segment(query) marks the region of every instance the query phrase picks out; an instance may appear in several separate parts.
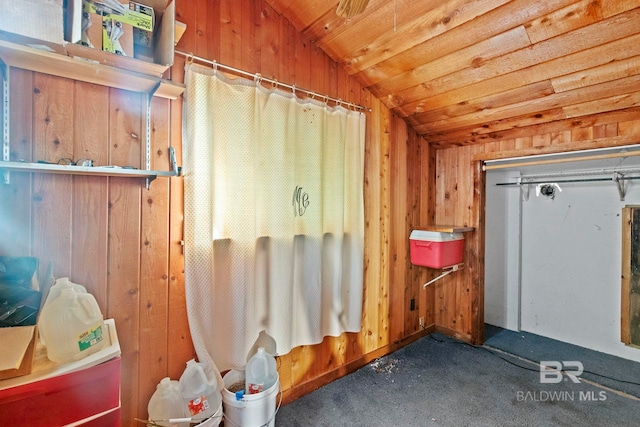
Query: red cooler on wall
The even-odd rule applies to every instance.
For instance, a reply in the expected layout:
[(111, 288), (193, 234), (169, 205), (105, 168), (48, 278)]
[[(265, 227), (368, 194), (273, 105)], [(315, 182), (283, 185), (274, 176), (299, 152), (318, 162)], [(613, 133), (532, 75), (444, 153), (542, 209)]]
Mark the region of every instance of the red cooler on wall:
[(411, 263), (415, 265), (439, 269), (462, 263), (464, 248), (464, 237), (462, 233), (448, 233), (416, 230), (412, 230), (410, 237), (410, 253)]

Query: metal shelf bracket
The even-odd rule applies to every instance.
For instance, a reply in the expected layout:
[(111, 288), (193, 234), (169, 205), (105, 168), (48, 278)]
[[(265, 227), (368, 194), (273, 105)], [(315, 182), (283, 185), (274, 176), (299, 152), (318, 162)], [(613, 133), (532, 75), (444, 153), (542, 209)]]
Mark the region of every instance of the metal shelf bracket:
[[(10, 67), (5, 64), (1, 59), (0, 61), (0, 71), (2, 74), (2, 89), (3, 109), (2, 107), (3, 115), (2, 119), (3, 125), (3, 145), (2, 154), (3, 152), (2, 161), (10, 161), (10, 102), (9, 77)], [(3, 170), (3, 181), (6, 185), (10, 183), (10, 172), (7, 170)]]
[(424, 284), (423, 287), (424, 288), (438, 280), (458, 270), (463, 268), (464, 264), (460, 263), (455, 265), (443, 268), (443, 273), (437, 277)]

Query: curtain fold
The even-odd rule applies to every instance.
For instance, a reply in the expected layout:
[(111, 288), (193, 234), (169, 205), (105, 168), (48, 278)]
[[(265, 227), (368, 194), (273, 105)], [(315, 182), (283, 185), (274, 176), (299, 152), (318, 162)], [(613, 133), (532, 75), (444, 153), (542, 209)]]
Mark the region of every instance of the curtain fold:
[(191, 332), (199, 359), (212, 361), (221, 369), (242, 369), (259, 335), (265, 334), (274, 340), (276, 354), (285, 354), (295, 346), (320, 343), (324, 336), (359, 331), (361, 326), (363, 282), (364, 221), (363, 188), (365, 114), (340, 107), (331, 108), (313, 100), (301, 101), (291, 94), (241, 78), (231, 79), (211, 69), (189, 63), (185, 75), (183, 157), (185, 203), (185, 272), (187, 307)]

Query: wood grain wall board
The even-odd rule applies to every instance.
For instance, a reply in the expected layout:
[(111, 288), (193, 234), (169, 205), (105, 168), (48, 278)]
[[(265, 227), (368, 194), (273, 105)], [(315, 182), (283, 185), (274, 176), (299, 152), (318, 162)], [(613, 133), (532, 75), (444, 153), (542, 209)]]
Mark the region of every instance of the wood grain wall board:
[(34, 85), (34, 99), (33, 103), (34, 111), (34, 139), (36, 146), (34, 153), (36, 160), (43, 160), (54, 163), (63, 158), (73, 158), (73, 126), (68, 126), (74, 120), (73, 97), (68, 95), (74, 93), (74, 81), (45, 74), (35, 74), (33, 79)]
[(260, 0), (252, 0), (244, 2), (237, 2), (242, 5), (241, 18), (242, 23), (241, 28), (241, 59), (240, 68), (247, 71), (254, 73), (258, 71), (261, 57), (261, 48), (260, 44), (256, 42), (257, 28), (259, 28), (260, 16)]
[(131, 420), (138, 416), (139, 401), (146, 399), (139, 392), (140, 379), (140, 310), (141, 268), (140, 264), (141, 208), (141, 182), (124, 178), (109, 177), (109, 215), (108, 256), (109, 264), (107, 290), (108, 288), (107, 317), (115, 319), (121, 351), (121, 400), (122, 404), (121, 419), (123, 425), (131, 425)]
[[(73, 201), (72, 180), (70, 176), (42, 174), (35, 174), (33, 180), (33, 220), (32, 248), (34, 255), (43, 260), (49, 260), (58, 276), (71, 274), (71, 218)], [(34, 119), (34, 156), (38, 159), (56, 162), (62, 158), (71, 158), (73, 154), (73, 121), (74, 115), (73, 96), (67, 96), (74, 93), (74, 82), (70, 80), (42, 74), (35, 74), (33, 95)], [(39, 273), (43, 275), (47, 265), (43, 261), (39, 267)], [(58, 230), (54, 235), (50, 230)]]
[[(168, 369), (165, 375), (178, 380), (185, 368), (185, 362), (196, 357), (191, 338), (187, 315), (184, 272), (183, 228), (184, 218), (184, 197), (183, 178), (174, 176), (170, 181), (169, 218), (170, 224), (169, 237), (170, 241), (169, 254), (168, 325), (167, 346), (169, 350), (167, 363)], [(181, 98), (171, 102), (170, 142), (175, 151), (177, 164), (182, 166), (182, 114), (183, 102)], [(171, 69), (172, 78), (178, 81), (184, 81), (184, 58), (179, 58), (176, 65)]]
[[(220, 13), (219, 2), (212, 2), (208, 0), (195, 0), (190, 6), (196, 13), (187, 13), (187, 16), (193, 19), (193, 22), (189, 21), (185, 22), (187, 29), (186, 33), (190, 33), (189, 28), (194, 28), (196, 36), (194, 45), (185, 44), (187, 51), (192, 53), (197, 56), (214, 59), (220, 58)], [(188, 10), (186, 7), (179, 10)]]
[(220, 52), (218, 59), (221, 63), (235, 67), (240, 67), (242, 64), (242, 39), (243, 37), (242, 28), (243, 3), (231, 0), (221, 0), (219, 3), (220, 10), (219, 15), (220, 19), (218, 25)]
[[(278, 79), (279, 64), (281, 60), (281, 25), (288, 25), (281, 20), (274, 10), (263, 2), (261, 10), (260, 35), (257, 40), (261, 48), (261, 56), (260, 73), (265, 77), (274, 79)], [(295, 64), (290, 65), (295, 67)]]
[[(83, 285), (93, 294), (104, 313), (107, 306), (107, 280), (108, 180), (104, 177), (73, 176), (72, 235), (72, 250), (70, 280)], [(109, 104), (109, 88), (82, 82), (75, 82), (74, 99), (74, 118), (72, 122), (74, 139), (72, 160), (89, 159), (96, 165), (107, 165), (109, 156), (108, 144), (109, 134), (108, 130)]]
[[(141, 211), (140, 296), (140, 338), (139, 373), (141, 381), (137, 387), (141, 396), (152, 396), (160, 380), (165, 377), (168, 370), (168, 354), (170, 350), (168, 338), (170, 325), (169, 320), (169, 290), (170, 198), (170, 182), (164, 178), (153, 182), (149, 189), (142, 189)], [(170, 163), (168, 153), (170, 138), (170, 100), (154, 98), (151, 105), (151, 136), (152, 170), (168, 170)], [(139, 398), (137, 412), (144, 415), (149, 400)], [(167, 343), (163, 347), (157, 343)]]
[[(107, 281), (108, 249), (108, 179), (104, 177), (78, 176), (72, 177), (72, 221), (70, 232), (72, 236), (70, 261), (71, 269), (67, 274), (72, 282), (82, 284), (96, 299), (103, 313), (106, 313), (108, 296)], [(64, 272), (54, 270), (54, 274), (58, 277), (62, 276)]]
[(379, 188), (381, 201), (380, 220), (381, 225), (380, 232), (381, 246), (379, 268), (379, 287), (377, 291), (377, 318), (378, 322), (377, 331), (377, 339), (373, 347), (365, 349), (369, 352), (389, 344), (390, 342), (389, 332), (391, 312), (390, 277), (390, 267), (391, 255), (390, 251), (391, 217), (391, 184), (392, 180), (390, 158), (392, 127), (392, 113), (386, 108), (377, 108), (380, 115), (380, 143), (381, 175), (379, 181)]
[(407, 133), (406, 126), (400, 124), (400, 119), (392, 116), (390, 125), (394, 132), (390, 137), (390, 146), (389, 150), (390, 160), (390, 175), (398, 178), (390, 181), (390, 199), (389, 204), (391, 209), (390, 216), (389, 253), (389, 271), (390, 275), (389, 286), (389, 338), (390, 342), (399, 341), (405, 334), (405, 318), (411, 310), (411, 301), (412, 294), (409, 283), (405, 281), (408, 262), (406, 257), (407, 237), (406, 229), (408, 224), (407, 197), (408, 180)]
[[(463, 70), (431, 81), (427, 88), (430, 92), (425, 92), (424, 85), (407, 89), (397, 93), (396, 97), (404, 103), (393, 110), (402, 116), (413, 114), (418, 108), (425, 112), (427, 107), (433, 109), (466, 101), (485, 97), (519, 87), (576, 72), (623, 60), (639, 54), (640, 50), (637, 45), (640, 40), (640, 35), (630, 28), (633, 35), (628, 39), (618, 39), (615, 31), (611, 31), (613, 40), (582, 50), (577, 49), (563, 56), (552, 58), (542, 58), (536, 50), (539, 45), (518, 51), (508, 57), (495, 58), (481, 65), (487, 79), (481, 81), (477, 79), (479, 71), (475, 71), (475, 75), (469, 75)], [(521, 65), (517, 71), (511, 68), (503, 69), (505, 63), (511, 61), (516, 53), (529, 58), (520, 60)], [(568, 39), (586, 36), (570, 34), (561, 37)], [(540, 49), (550, 55), (551, 45)], [(558, 43), (555, 39), (544, 43)], [(397, 105), (387, 105), (393, 108)], [(567, 44), (572, 40), (565, 40)]]
[(517, 0), (508, 2), (497, 8), (495, 3), (489, 6), (490, 11), (479, 16), (469, 16), (465, 22), (451, 30), (445, 32), (438, 37), (434, 37), (386, 60), (378, 61), (374, 59), (372, 64), (368, 68), (352, 69), (347, 67), (351, 75), (366, 83), (367, 86), (406, 71), (406, 69), (398, 69), (396, 63), (405, 64), (411, 64), (429, 62), (472, 45), (475, 41), (494, 36), (564, 6), (573, 3), (573, 0), (560, 0), (532, 3), (525, 0)]
[(109, 164), (123, 167), (128, 166), (136, 168), (144, 168), (143, 162), (145, 139), (144, 119), (146, 110), (146, 98), (143, 94), (114, 89), (110, 89), (109, 119), (111, 131), (110, 138)]

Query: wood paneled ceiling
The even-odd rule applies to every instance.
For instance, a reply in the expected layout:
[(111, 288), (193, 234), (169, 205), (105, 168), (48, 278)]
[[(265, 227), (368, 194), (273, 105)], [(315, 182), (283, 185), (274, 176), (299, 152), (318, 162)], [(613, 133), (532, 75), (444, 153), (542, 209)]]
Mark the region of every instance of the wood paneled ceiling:
[(640, 0), (371, 0), (363, 13), (351, 19), (340, 18), (335, 13), (339, 0), (266, 0), (269, 4), (336, 61), (429, 142), (438, 145), (479, 143), (491, 139), (508, 139), (525, 135), (558, 131), (588, 123), (603, 114), (633, 113), (640, 102)]

